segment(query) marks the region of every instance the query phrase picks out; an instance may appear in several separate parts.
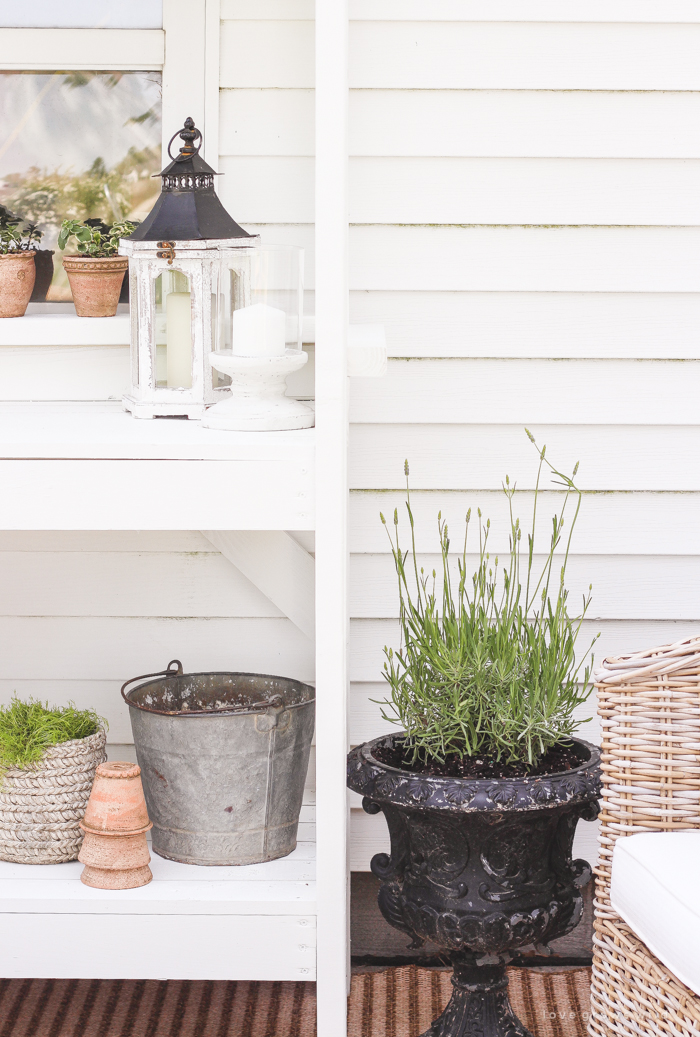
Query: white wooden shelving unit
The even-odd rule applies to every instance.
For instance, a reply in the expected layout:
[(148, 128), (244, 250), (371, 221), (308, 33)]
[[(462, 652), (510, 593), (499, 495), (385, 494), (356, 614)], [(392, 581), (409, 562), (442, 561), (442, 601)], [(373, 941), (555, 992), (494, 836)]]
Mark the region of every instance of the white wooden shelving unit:
[[(347, 189), (347, 8), (343, 0), (317, 0), (317, 123), (316, 428), (297, 432), (249, 434), (211, 431), (191, 421), (132, 419), (119, 405), (126, 365), (124, 317), (98, 324), (54, 314), (4, 323), (0, 333), (0, 372), (4, 389), (0, 406), (0, 530), (202, 530), (231, 559), (246, 545), (242, 535), (281, 537), (283, 530), (316, 531), (316, 624), (318, 839), (314, 793), (306, 791), (297, 850), (284, 860), (246, 868), (195, 868), (152, 857), (153, 884), (127, 892), (102, 892), (81, 885), (79, 864), (35, 868), (0, 863), (0, 977), (160, 978), (318, 980), (318, 1037), (336, 1037), (345, 1032), (348, 959), (345, 766), (347, 657)], [(85, 46), (58, 46), (60, 53), (78, 53), (106, 55), (104, 68), (163, 68), (165, 126), (180, 124), (184, 110), (204, 126), (208, 161), (217, 162), (219, 0), (164, 0), (164, 30), (79, 30)], [(16, 68), (51, 68), (56, 33), (73, 35), (76, 30), (2, 29)], [(312, 603), (308, 600), (286, 612), (303, 630)], [(311, 584), (304, 564), (296, 585), (310, 598)], [(282, 587), (277, 604), (290, 592)]]

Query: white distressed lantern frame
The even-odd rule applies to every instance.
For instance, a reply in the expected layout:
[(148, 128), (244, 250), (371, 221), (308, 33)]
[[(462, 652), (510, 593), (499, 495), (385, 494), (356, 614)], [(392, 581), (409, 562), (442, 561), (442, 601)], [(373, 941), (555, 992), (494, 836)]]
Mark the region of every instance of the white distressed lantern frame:
[[(208, 354), (218, 346), (217, 305), (219, 278), (223, 270), (232, 270), (238, 274), (243, 295), (249, 266), (247, 259), (251, 250), (259, 246), (259, 236), (243, 239), (209, 239), (163, 243), (122, 239), (118, 253), (129, 257), (131, 316), (131, 351), (130, 356), (131, 388), (123, 397), (123, 407), (136, 418), (174, 417), (201, 418), (208, 407), (229, 395), (228, 387), (214, 387)], [(191, 388), (158, 386), (157, 361), (157, 323), (155, 284), (158, 275), (176, 270), (188, 278), (191, 299), (192, 373)]]

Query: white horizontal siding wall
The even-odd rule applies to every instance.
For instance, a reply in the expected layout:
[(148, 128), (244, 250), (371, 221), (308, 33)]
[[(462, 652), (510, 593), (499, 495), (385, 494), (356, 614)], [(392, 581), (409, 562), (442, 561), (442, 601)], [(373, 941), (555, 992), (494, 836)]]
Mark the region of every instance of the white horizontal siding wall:
[[(585, 635), (601, 634), (596, 656), (659, 643), (697, 632), (700, 622), (698, 523), (700, 516), (700, 422), (697, 402), (700, 377), (700, 64), (700, 17), (695, 0), (433, 0), (351, 0), (351, 319), (385, 324), (391, 359), (386, 380), (353, 380), (351, 446), (351, 739), (359, 742), (387, 729), (373, 700), (382, 696), (382, 646), (397, 641), (397, 612), (386, 538), (377, 513), (402, 506), (403, 460), (409, 457), (420, 552), (435, 552), (435, 515), (441, 508), (456, 529), (469, 505), (492, 517), (494, 549), (506, 547), (501, 482), (506, 473), (519, 484), (523, 514), (530, 504), (536, 457), (521, 428), (527, 424), (562, 468), (581, 462), (579, 482), (586, 492), (571, 563), (571, 583), (577, 590), (593, 582), (593, 602)], [(297, 241), (308, 248), (307, 287), (313, 293), (313, 0), (222, 0), (221, 193), (236, 218), (270, 240)], [(382, 820), (353, 811), (353, 868), (363, 868), (385, 841)], [(578, 851), (595, 854), (588, 825)], [(542, 512), (555, 508), (556, 495), (545, 495)], [(596, 741), (596, 721), (582, 729)]]
[(307, 681), (314, 678), (313, 643), (258, 589), (219, 553), (200, 532), (0, 532), (0, 702), (9, 702), (13, 694), (36, 697), (61, 705), (73, 700), (79, 708), (93, 708), (108, 721), (112, 756), (132, 758), (133, 748), (128, 712), (119, 689), (128, 678), (162, 669), (175, 657), (190, 671), (218, 669), (277, 673)]

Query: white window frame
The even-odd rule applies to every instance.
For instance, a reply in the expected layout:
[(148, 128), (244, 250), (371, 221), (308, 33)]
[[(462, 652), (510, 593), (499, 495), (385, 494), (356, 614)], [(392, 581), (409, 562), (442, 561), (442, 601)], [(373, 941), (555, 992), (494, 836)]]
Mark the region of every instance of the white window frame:
[[(182, 125), (185, 118), (190, 115), (204, 135), (203, 155), (214, 168), (218, 167), (219, 75), (219, 34), (220, 0), (163, 0), (163, 29), (69, 28), (0, 28), (0, 70), (96, 70), (161, 71), (163, 99), (163, 162), (168, 141)], [(3, 59), (8, 55), (13, 56), (11, 61)]]

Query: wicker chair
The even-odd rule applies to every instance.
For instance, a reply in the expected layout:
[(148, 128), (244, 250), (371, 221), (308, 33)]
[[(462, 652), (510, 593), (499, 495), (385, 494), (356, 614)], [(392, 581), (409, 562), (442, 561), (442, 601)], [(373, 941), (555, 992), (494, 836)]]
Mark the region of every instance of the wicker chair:
[(590, 1037), (683, 1037), (700, 1035), (700, 998), (680, 982), (648, 949), (610, 906), (611, 865), (615, 840), (637, 832), (673, 831), (700, 828), (700, 638), (607, 660), (596, 675), (599, 713), (602, 719), (603, 803), (601, 814), (600, 857), (597, 869), (591, 1002)]

